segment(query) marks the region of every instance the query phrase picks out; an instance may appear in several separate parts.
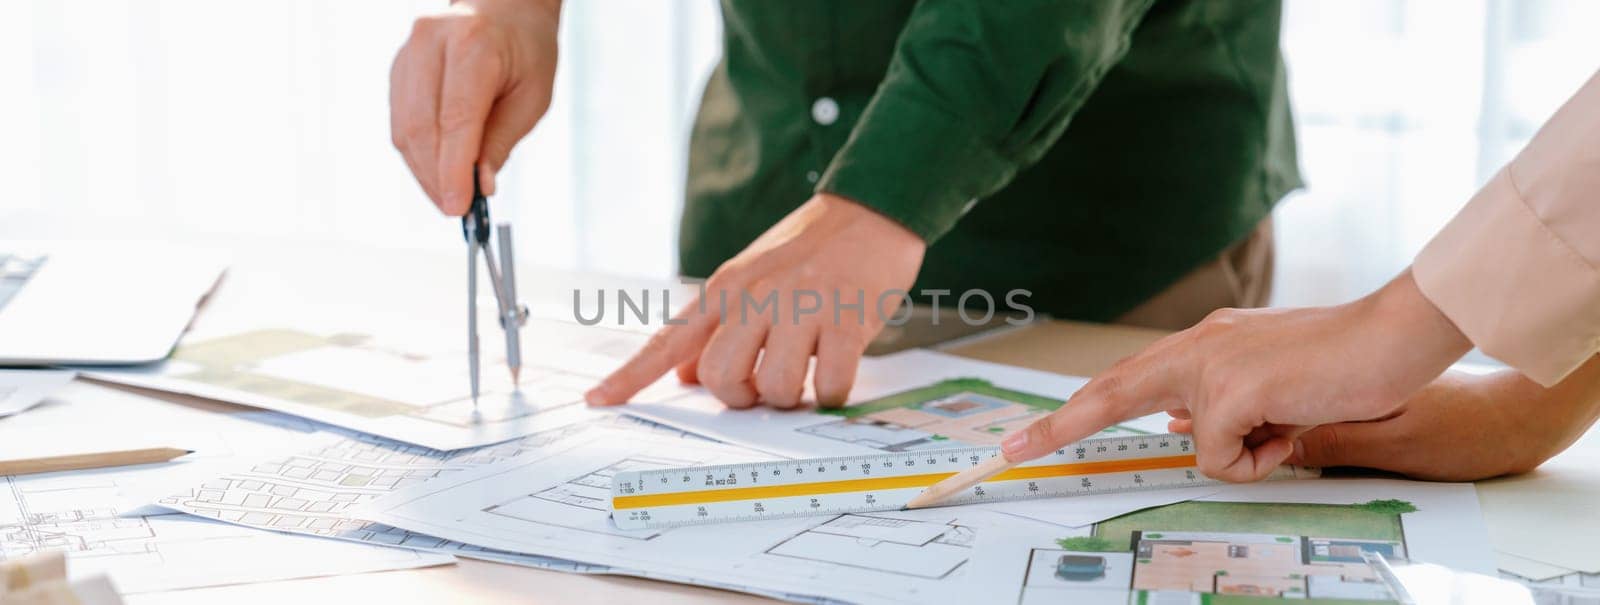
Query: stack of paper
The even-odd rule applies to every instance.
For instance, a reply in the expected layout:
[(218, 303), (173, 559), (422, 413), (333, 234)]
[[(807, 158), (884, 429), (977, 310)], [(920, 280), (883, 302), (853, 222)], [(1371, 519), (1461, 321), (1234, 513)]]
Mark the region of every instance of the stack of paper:
[[(926, 450), (992, 444), (1060, 406), (1085, 381), (918, 350), (863, 362), (853, 404), (841, 410), (730, 411), (703, 392), (665, 382), (620, 411), (648, 422), (587, 410), (576, 394), (638, 344), (639, 335), (568, 330), (556, 351), (532, 356), (550, 380), (534, 380), (535, 393), (489, 404), (489, 431), (460, 415), (464, 391), (454, 352), (422, 351), (371, 337), (280, 330), (251, 332), (190, 343), (159, 373), (116, 380), (202, 394), (301, 415), (361, 432), (324, 436), (305, 446), (208, 473), (155, 499), (158, 505), (246, 531), (271, 530), (293, 542), (388, 546), (582, 573), (624, 574), (745, 591), (794, 601), (897, 602), (1045, 601), (1108, 602), (1132, 593), (1249, 594), (1365, 600), (1378, 594), (1377, 579), (1361, 571), (1360, 553), (1373, 551), (1487, 573), (1495, 567), (1472, 486), (1330, 480), (1082, 497), (886, 513), (833, 515), (656, 530), (619, 530), (609, 519), (610, 478), (619, 470), (765, 459)], [(1109, 434), (1164, 432), (1165, 418), (1146, 418), (1107, 430)]]
[[(207, 414), (92, 385), (75, 383), (59, 392), (69, 404), (29, 413), (28, 424), (0, 423), (0, 440), (11, 454), (98, 444), (161, 440), (196, 451), (174, 463), (16, 476), (0, 476), (0, 560), (43, 553), (65, 553), (73, 579), (108, 574), (122, 592), (129, 593), (450, 564), (449, 555), (296, 538), (278, 533), (246, 529), (144, 505), (184, 483), (242, 465), (316, 435), (316, 428), (295, 419), (263, 414)], [(123, 426), (159, 427), (159, 435), (128, 435)]]

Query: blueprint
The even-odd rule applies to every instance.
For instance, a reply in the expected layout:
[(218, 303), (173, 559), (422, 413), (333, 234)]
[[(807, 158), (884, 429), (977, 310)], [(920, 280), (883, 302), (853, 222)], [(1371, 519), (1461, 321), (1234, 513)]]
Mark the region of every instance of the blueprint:
[(613, 524), (601, 494), (609, 494), (611, 476), (620, 470), (738, 462), (762, 458), (750, 451), (718, 444), (649, 436), (624, 437), (596, 431), (567, 438), (556, 456), (520, 457), (391, 493), (362, 508), (358, 515), (392, 526), (503, 551), (527, 553), (606, 565), (623, 573), (765, 593), (780, 593), (855, 602), (943, 602), (958, 594), (957, 587), (971, 580), (967, 571), (976, 541), (990, 525), (1024, 523), (1015, 517), (987, 512), (975, 507), (806, 517), (660, 529), (621, 530)]
[[(167, 362), (152, 370), (96, 370), (96, 378), (157, 389), (192, 394), (291, 414), (350, 429), (439, 450), (452, 450), (493, 444), (577, 422), (587, 417), (582, 394), (644, 342), (646, 335), (551, 320), (533, 320), (524, 328), (526, 344), (520, 384), (514, 386), (502, 352), (485, 346), (481, 396), (475, 406), (469, 395), (467, 353), (461, 345), (428, 336), (291, 328), (264, 328), (186, 339)], [(683, 392), (675, 381), (668, 380), (643, 395), (652, 398), (668, 398)]]
[[(1023, 428), (1061, 406), (1087, 379), (998, 365), (925, 350), (914, 350), (863, 360), (849, 405), (835, 409), (776, 410), (765, 408), (730, 410), (700, 388), (678, 397), (649, 399), (623, 407), (624, 413), (784, 457), (815, 457), (923, 451), (956, 447), (995, 446), (1009, 433)], [(1167, 417), (1162, 414), (1109, 427), (1102, 436), (1166, 432)]]
[[(174, 488), (281, 451), (307, 447), (320, 438), (318, 426), (300, 419), (267, 412), (220, 414), (199, 411), (76, 380), (61, 389), (62, 405), (46, 406), (0, 423), (0, 443), (10, 452), (37, 452), (44, 448), (74, 448), (129, 440), (144, 445), (172, 445), (196, 450), (177, 462), (58, 473), (0, 477), (0, 559), (13, 559), (40, 552), (64, 552), (74, 579), (105, 572), (125, 592), (143, 592), (238, 583), (409, 568), (451, 563), (448, 555), (287, 536), (189, 516), (145, 505)], [(150, 434), (131, 434), (122, 428), (134, 422), (161, 429)]]
[(120, 487), (136, 482), (149, 471), (124, 471), (0, 477), (0, 559), (18, 558), (41, 552), (66, 552), (74, 578), (103, 573), (111, 576), (122, 592), (134, 593), (216, 585), (430, 566), (452, 562), (449, 556), (344, 543), (328, 540), (306, 540), (224, 524), (175, 513), (124, 517), (117, 506)]
[(435, 537), (361, 519), (350, 512), (384, 494), (474, 468), (523, 456), (542, 457), (558, 454), (561, 440), (595, 429), (605, 428), (672, 439), (700, 439), (687, 433), (618, 415), (595, 412), (586, 420), (505, 443), (465, 450), (440, 451), (363, 434), (352, 434), (328, 440), (305, 450), (228, 470), (157, 501), (163, 507), (232, 524), (289, 533), (304, 534), (379, 545), (398, 546), (570, 572), (609, 573), (610, 568), (558, 559), (503, 552)]

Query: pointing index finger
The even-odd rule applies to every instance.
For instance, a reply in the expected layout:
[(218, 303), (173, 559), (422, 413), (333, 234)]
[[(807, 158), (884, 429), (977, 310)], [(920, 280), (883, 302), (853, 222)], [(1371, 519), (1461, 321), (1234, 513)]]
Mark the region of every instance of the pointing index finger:
[(1022, 462), (1046, 455), (1066, 445), (1089, 437), (1118, 422), (1142, 416), (1172, 407), (1173, 396), (1191, 373), (1177, 370), (1172, 362), (1163, 361), (1164, 356), (1140, 356), (1123, 361), (1093, 380), (1077, 392), (1060, 408), (1021, 431), (1013, 433), (1002, 442), (1002, 453), (1011, 462)]
[(688, 322), (665, 326), (650, 338), (648, 342), (622, 366), (603, 379), (584, 395), (588, 405), (605, 406), (625, 403), (640, 391), (683, 362), (698, 355), (716, 326), (716, 314), (698, 312), (699, 303), (697, 299), (675, 315), (675, 319)]

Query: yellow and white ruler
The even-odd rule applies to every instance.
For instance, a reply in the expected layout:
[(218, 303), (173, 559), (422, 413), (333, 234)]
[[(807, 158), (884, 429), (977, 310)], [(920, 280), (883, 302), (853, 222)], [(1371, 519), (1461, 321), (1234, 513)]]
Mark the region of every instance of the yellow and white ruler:
[[(744, 521), (803, 515), (898, 510), (923, 489), (1000, 453), (996, 447), (971, 448), (619, 472), (612, 480), (613, 521), (622, 529), (651, 528), (711, 522)], [(1190, 435), (1162, 434), (1085, 440), (1004, 472), (947, 501), (951, 505), (1188, 487), (1218, 483), (1199, 472)], [(1316, 469), (1284, 466), (1275, 471), (1270, 479), (1317, 477)]]

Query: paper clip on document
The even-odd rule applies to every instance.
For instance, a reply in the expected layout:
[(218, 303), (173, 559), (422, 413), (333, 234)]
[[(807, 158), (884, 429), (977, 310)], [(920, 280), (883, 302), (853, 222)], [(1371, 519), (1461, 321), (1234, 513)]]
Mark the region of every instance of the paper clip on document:
[(514, 385), (519, 383), (521, 363), (520, 330), (526, 323), (529, 312), (516, 298), (514, 260), (510, 224), (495, 225), (495, 238), (498, 244), (500, 260), (496, 262), (494, 249), (490, 245), (490, 222), (487, 201), (479, 185), (478, 172), (475, 166), (473, 173), (474, 192), (469, 210), (462, 218), (463, 233), (467, 244), (468, 306), (468, 353), (471, 393), (475, 410), (477, 408), (480, 391), (480, 351), (477, 324), (477, 260), (480, 250), (484, 258), (499, 313), (499, 323), (506, 339), (506, 359)]

